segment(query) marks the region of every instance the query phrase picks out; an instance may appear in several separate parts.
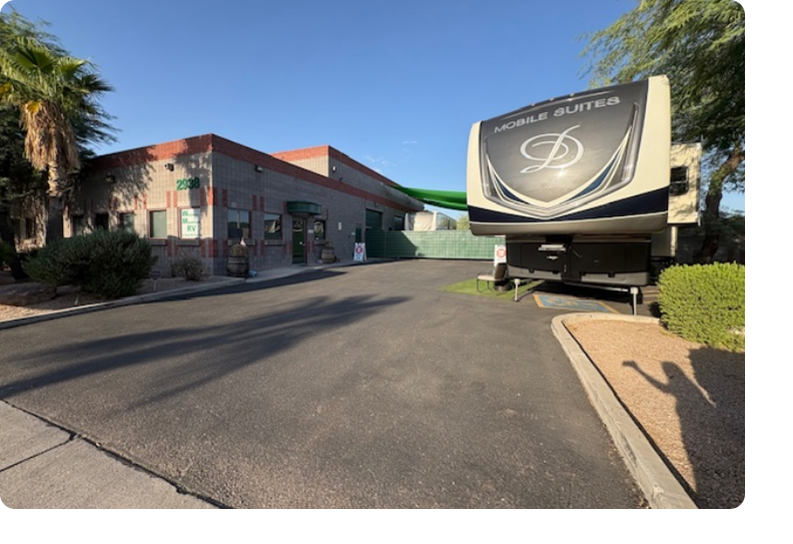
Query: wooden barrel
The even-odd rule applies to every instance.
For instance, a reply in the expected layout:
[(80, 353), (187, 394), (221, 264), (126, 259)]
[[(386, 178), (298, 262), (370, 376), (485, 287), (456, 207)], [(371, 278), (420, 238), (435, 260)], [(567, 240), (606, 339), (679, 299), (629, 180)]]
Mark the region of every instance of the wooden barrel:
[(233, 244), (230, 249), (230, 255), (233, 257), (240, 257), (244, 256), (247, 257), (248, 253), (248, 247), (240, 244)]
[(227, 268), (229, 276), (236, 277), (247, 277), (249, 272), (249, 264), (248, 255), (242, 256), (230, 256), (228, 259), (228, 263)]
[(321, 252), (321, 259), (323, 263), (331, 263), (335, 262), (336, 256), (335, 258), (335, 253), (333, 248), (324, 248)]

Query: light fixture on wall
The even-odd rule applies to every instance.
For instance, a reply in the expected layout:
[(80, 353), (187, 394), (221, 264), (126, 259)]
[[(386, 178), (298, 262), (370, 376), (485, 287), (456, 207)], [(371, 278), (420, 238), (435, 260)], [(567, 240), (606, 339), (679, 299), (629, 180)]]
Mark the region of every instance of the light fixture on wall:
[(167, 170), (172, 171), (174, 170), (174, 165), (171, 163), (167, 163), (166, 162), (165, 167)]
[(255, 167), (255, 171), (258, 172), (263, 172), (263, 170), (264, 170), (262, 166), (256, 165)]
[(116, 178), (115, 175), (109, 174), (105, 176), (105, 181), (110, 184), (111, 184), (116, 182)]

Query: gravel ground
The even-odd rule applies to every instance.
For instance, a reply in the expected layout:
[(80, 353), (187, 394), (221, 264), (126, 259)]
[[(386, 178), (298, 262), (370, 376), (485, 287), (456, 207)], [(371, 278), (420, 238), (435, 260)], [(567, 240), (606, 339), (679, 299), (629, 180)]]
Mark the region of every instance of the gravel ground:
[(600, 321), (594, 320), (569, 325), (568, 329), (600, 371), (617, 396), (668, 463), (686, 488), (699, 508), (736, 508), (743, 502), (745, 491), (745, 353), (731, 353), (686, 341), (669, 333), (660, 325), (617, 320)]

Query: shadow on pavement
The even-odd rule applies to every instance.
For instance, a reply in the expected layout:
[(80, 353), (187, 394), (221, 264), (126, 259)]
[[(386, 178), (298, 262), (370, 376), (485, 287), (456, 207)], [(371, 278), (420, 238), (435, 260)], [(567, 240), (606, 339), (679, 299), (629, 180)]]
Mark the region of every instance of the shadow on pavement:
[[(7, 399), (19, 393), (135, 366), (157, 366), (166, 361), (177, 361), (166, 367), (157, 367), (158, 376), (167, 375), (138, 404), (154, 403), (237, 371), (253, 363), (263, 363), (277, 353), (293, 347), (307, 336), (330, 331), (407, 300), (404, 296), (373, 300), (368, 296), (353, 296), (332, 302), (329, 297), (315, 297), (303, 300), (295, 307), (275, 314), (263, 311), (260, 316), (226, 325), (209, 324), (198, 327), (175, 327), (132, 334), (124, 334), (61, 345), (52, 349), (31, 351), (28, 355), (14, 362), (18, 377), (0, 387), (0, 398)], [(324, 272), (290, 279), (281, 284), (297, 284), (327, 276)], [(215, 349), (212, 359), (205, 357), (206, 352), (226, 343), (231, 348), (218, 357)], [(244, 286), (240, 292), (271, 288), (274, 284)], [(60, 363), (64, 359), (81, 361), (71, 364)]]

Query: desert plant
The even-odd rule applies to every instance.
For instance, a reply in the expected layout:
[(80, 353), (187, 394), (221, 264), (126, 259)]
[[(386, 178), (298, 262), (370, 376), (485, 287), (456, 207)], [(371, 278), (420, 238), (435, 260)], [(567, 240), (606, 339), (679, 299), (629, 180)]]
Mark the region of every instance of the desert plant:
[(688, 340), (726, 349), (735, 350), (745, 349), (745, 266), (734, 263), (713, 263), (715, 264), (686, 266), (677, 265), (664, 270), (659, 277), (659, 305), (662, 321), (670, 331)]
[(133, 295), (148, 276), (157, 258), (151, 254), (151, 245), (134, 233), (119, 230), (111, 231), (99, 230), (83, 236), (62, 239), (49, 243), (25, 263), (25, 270), (33, 280), (55, 286), (64, 285), (76, 285), (86, 292), (92, 293), (108, 298), (117, 298)]
[(76, 265), (75, 252), (69, 248), (69, 239), (60, 239), (49, 243), (38, 251), (36, 255), (28, 259), (24, 266), (25, 271), (32, 280), (56, 287), (75, 283), (78, 265)]
[(173, 275), (189, 281), (200, 281), (206, 277), (207, 273), (200, 259), (194, 255), (188, 254), (181, 254), (172, 262), (172, 271)]

